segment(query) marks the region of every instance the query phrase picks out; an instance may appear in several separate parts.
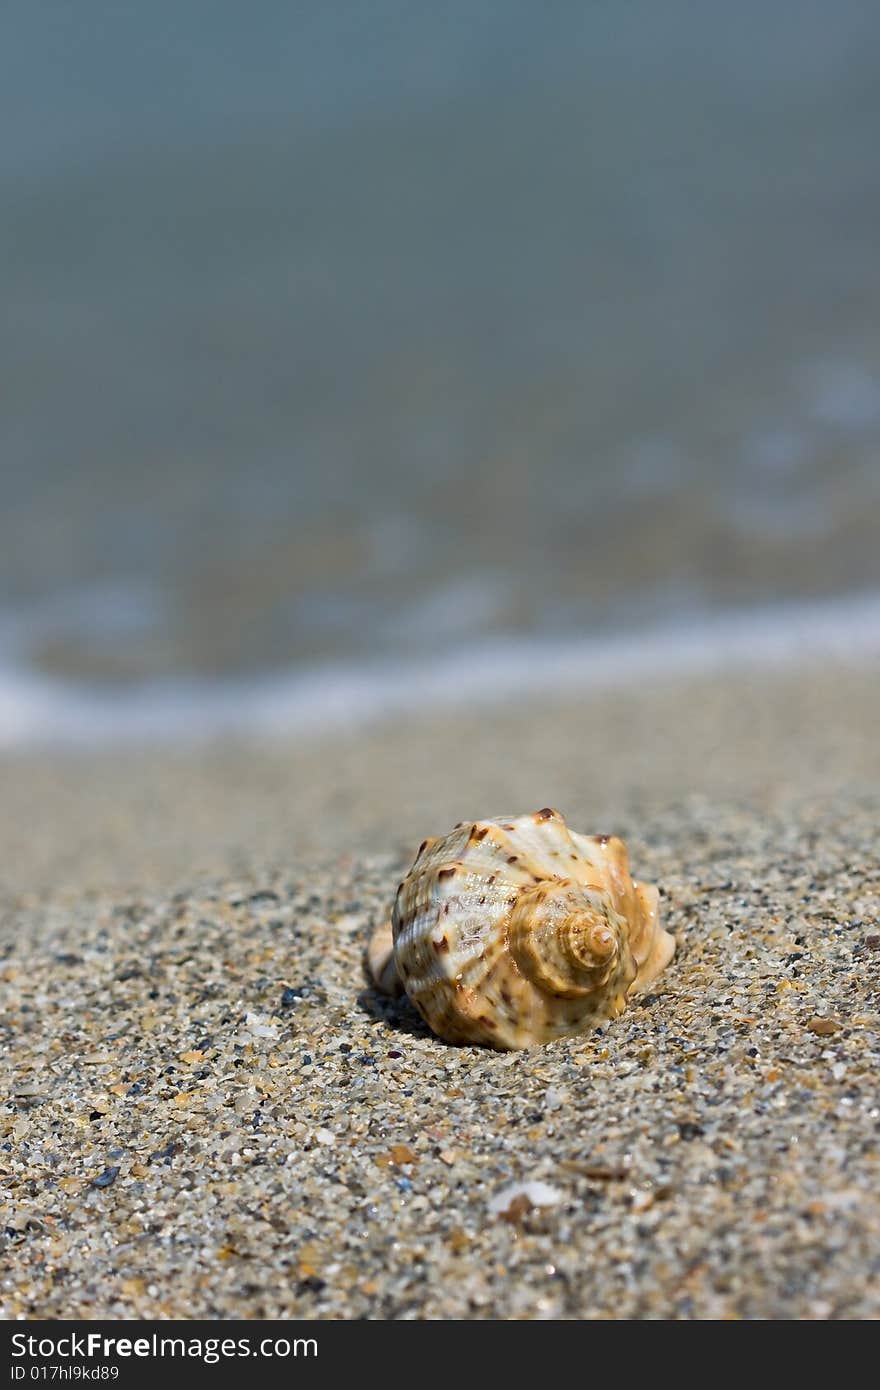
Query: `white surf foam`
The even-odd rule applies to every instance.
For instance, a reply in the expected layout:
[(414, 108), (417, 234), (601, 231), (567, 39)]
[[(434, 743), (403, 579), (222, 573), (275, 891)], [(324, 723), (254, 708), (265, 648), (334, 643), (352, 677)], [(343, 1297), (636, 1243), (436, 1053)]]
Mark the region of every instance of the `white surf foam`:
[(226, 734), (247, 737), (312, 734), (363, 725), (412, 712), (515, 700), (548, 692), (567, 695), (734, 668), (739, 670), (783, 668), (812, 659), (853, 664), (880, 660), (880, 593), (853, 598), (787, 605), (666, 624), (644, 631), (561, 640), (497, 639), (410, 661), (390, 660), (383, 665), (340, 665), (238, 682), (162, 682), (122, 692), (61, 683), (15, 666), (0, 672), (0, 748), (11, 750), (44, 746), (84, 746), (209, 740)]

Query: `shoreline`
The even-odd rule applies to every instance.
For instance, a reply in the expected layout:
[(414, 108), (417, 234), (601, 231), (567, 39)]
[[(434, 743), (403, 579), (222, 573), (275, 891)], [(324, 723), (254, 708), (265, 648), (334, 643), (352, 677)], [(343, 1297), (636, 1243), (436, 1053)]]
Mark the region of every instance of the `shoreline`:
[(550, 804), (587, 829), (610, 827), (632, 840), (645, 813), (701, 801), (708, 821), (715, 798), (772, 810), (791, 802), (872, 796), (880, 784), (880, 740), (876, 739), (880, 661), (853, 665), (822, 663), (764, 672), (741, 671), (636, 684), (573, 698), (566, 694), (438, 712), (412, 710), (407, 717), (310, 739), (222, 739), (182, 746), (22, 751), (0, 755), (0, 901), (82, 891), (171, 891), (235, 872), (259, 873), (264, 865), (321, 863), (352, 853), (408, 852), (427, 834), (438, 834), (460, 819)]
[(406, 715), (414, 708), (438, 716), (453, 710), (491, 707), (497, 701), (588, 697), (602, 692), (629, 689), (647, 680), (666, 683), (749, 671), (756, 674), (784, 671), (828, 660), (859, 666), (880, 661), (880, 594), (873, 592), (841, 598), (771, 605), (669, 620), (644, 630), (627, 629), (570, 639), (490, 636), (441, 654), (397, 659), (392, 653), (380, 663), (346, 663), (238, 680), (155, 682), (113, 690), (51, 679), (23, 666), (0, 669), (0, 752), (118, 748), (140, 744), (169, 748), (208, 744), (217, 739), (290, 739), (355, 733)]

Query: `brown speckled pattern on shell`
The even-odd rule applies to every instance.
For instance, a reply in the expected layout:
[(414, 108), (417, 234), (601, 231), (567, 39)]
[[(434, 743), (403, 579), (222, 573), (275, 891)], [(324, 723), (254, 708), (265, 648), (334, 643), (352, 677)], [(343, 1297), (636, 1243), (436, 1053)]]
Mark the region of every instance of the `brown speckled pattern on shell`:
[(613, 836), (583, 836), (571, 831), (559, 813), (546, 808), (532, 814), (461, 823), (445, 836), (424, 842), (397, 893), (392, 916), (393, 963), (377, 944), (373, 975), (387, 990), (399, 982), (432, 1030), (449, 1042), (483, 1044), (506, 1049), (526, 1048), (585, 1031), (623, 1011), (628, 995), (647, 986), (667, 964), (674, 951), (674, 939), (659, 927), (656, 888), (631, 880), (625, 843)]

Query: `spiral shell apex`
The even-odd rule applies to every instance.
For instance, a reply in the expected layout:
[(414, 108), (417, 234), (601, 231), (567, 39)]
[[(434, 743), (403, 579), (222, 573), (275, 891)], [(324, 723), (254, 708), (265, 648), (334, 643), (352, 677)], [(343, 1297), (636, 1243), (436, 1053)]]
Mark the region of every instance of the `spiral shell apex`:
[(631, 880), (625, 843), (614, 836), (584, 836), (571, 831), (560, 813), (547, 808), (533, 814), (462, 823), (442, 838), (425, 841), (397, 892), (391, 922), (375, 931), (367, 955), (368, 968), (378, 988), (392, 994), (404, 991), (434, 1032), (449, 1042), (483, 1044), (503, 1049), (526, 1048), (585, 1031), (622, 1012), (630, 995), (647, 988), (673, 957), (675, 941), (659, 924), (657, 888)]

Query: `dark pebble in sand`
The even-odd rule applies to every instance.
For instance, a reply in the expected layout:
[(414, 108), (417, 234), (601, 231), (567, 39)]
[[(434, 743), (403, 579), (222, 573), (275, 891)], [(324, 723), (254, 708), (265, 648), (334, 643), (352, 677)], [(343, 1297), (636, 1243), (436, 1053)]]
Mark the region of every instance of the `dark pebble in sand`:
[(326, 1286), (326, 1281), (314, 1276), (310, 1276), (299, 1282), (297, 1291), (300, 1293), (321, 1293)]
[(109, 1186), (114, 1182), (120, 1171), (119, 1166), (112, 1166), (104, 1169), (102, 1173), (97, 1177), (93, 1179), (92, 1185), (98, 1188), (104, 1188)]
[(692, 1121), (680, 1122), (678, 1127), (680, 1138), (685, 1141), (689, 1141), (694, 1139), (703, 1135), (705, 1131), (701, 1125)]

